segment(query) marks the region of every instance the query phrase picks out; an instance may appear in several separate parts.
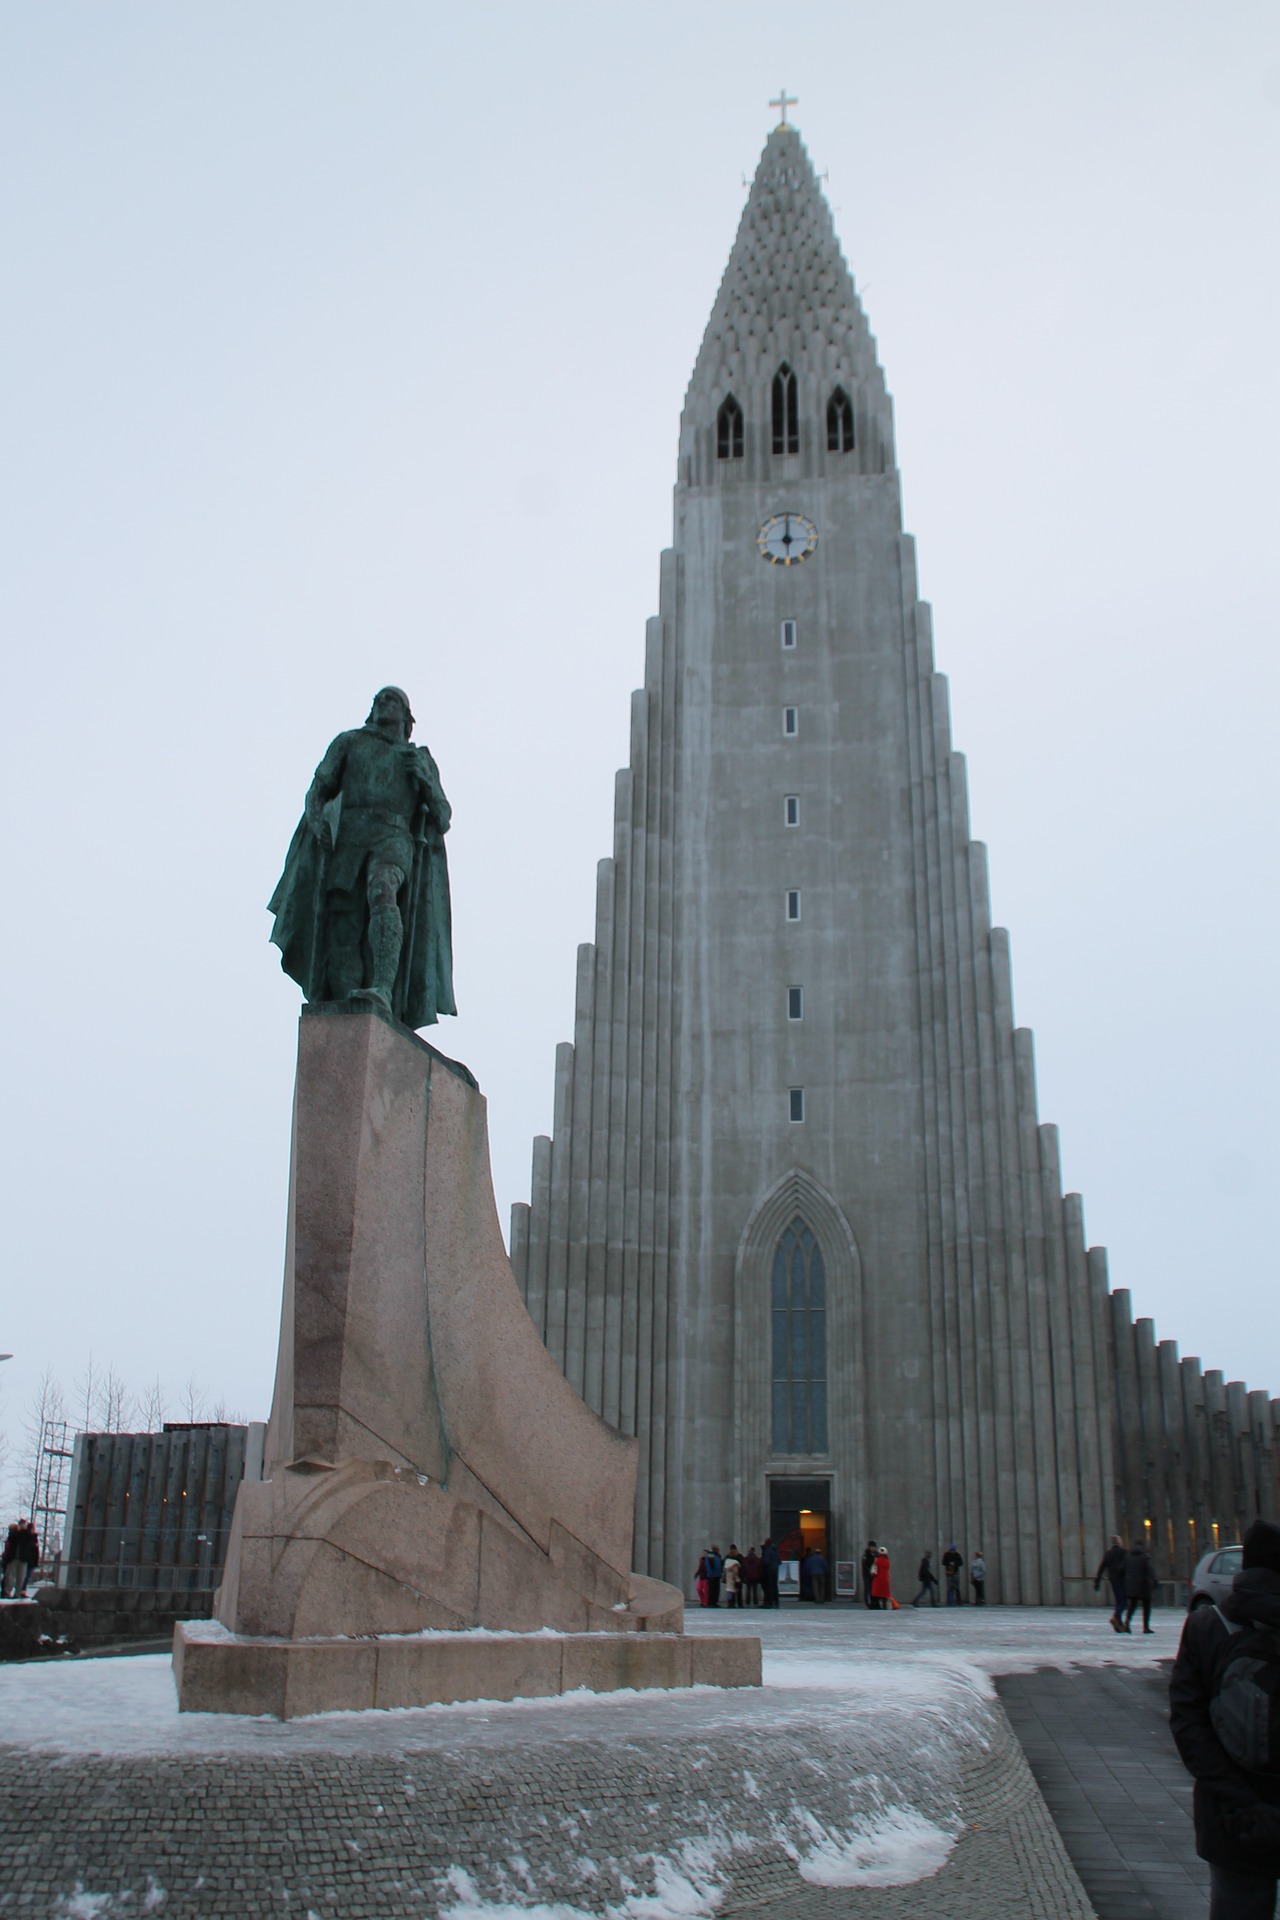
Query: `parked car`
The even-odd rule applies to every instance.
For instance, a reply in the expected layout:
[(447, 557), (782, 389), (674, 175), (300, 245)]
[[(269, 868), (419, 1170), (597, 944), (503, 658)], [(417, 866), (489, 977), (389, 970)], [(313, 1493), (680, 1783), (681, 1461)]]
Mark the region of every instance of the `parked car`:
[(1242, 1568), (1242, 1547), (1238, 1544), (1212, 1550), (1200, 1557), (1191, 1577), (1188, 1609), (1193, 1610), (1200, 1606), (1218, 1603), (1230, 1593), (1234, 1577)]

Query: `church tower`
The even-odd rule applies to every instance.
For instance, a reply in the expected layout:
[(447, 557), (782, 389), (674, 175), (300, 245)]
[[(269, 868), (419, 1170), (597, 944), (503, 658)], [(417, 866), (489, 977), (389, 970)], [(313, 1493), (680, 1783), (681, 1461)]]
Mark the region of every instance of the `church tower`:
[[(686, 1588), (706, 1543), (820, 1540), (833, 1563), (873, 1536), (888, 1543), (901, 1573), (928, 1546), (986, 1550), (995, 1600), (1057, 1604), (1086, 1596), (1080, 1584), (1115, 1526), (1181, 1527), (1181, 1553), (1192, 1500), (1152, 1497), (1152, 1424), (1137, 1429), (1128, 1484), (1114, 1382), (1151, 1359), (1161, 1447), (1169, 1444), (1150, 1321), (1130, 1324), (1127, 1295), (1109, 1295), (1104, 1252), (1086, 1249), (1080, 1197), (1062, 1194), (1056, 1129), (1038, 1123), (1031, 1034), (1014, 1026), (1008, 935), (990, 924), (985, 849), (969, 837), (964, 762), (951, 746), (946, 681), (934, 669), (930, 609), (918, 598), (913, 540), (903, 531), (891, 404), (864, 314), (800, 135), (784, 122), (769, 136), (689, 386), (681, 423), (672, 549), (664, 554), (642, 690), (633, 695), (630, 764), (617, 777), (613, 856), (600, 864), (595, 941), (579, 950), (574, 1043), (557, 1050), (554, 1137), (535, 1141), (531, 1204), (513, 1210), (511, 1259), (536, 1328), (574, 1386), (609, 1422), (641, 1437), (635, 1564)], [(1257, 1394), (1244, 1403), (1257, 1454), (1253, 1484), (1275, 1507), (1276, 1404)], [(1192, 1444), (1192, 1386), (1174, 1348), (1171, 1395)]]

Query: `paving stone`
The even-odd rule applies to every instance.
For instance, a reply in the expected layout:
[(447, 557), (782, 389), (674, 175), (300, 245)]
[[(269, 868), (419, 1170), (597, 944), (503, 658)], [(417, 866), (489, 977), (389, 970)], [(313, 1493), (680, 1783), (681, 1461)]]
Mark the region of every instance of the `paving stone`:
[(1168, 1662), (1153, 1668), (1098, 1667), (1003, 1676), (996, 1687), (1076, 1870), (1100, 1920), (1203, 1920), (1208, 1911), (1208, 1868), (1194, 1853), (1191, 1783), (1168, 1731), (1167, 1712)]

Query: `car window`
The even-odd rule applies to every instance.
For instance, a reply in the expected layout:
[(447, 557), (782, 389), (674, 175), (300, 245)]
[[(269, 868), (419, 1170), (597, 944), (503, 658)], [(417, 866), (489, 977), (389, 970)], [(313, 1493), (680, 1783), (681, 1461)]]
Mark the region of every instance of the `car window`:
[(1211, 1573), (1220, 1575), (1233, 1574), (1241, 1569), (1242, 1550), (1239, 1546), (1220, 1551), (1213, 1560), (1209, 1569)]

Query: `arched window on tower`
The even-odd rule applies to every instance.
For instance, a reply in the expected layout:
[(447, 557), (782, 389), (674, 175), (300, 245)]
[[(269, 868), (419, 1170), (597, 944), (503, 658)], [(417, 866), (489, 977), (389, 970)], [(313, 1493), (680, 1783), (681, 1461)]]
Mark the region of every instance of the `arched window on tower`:
[(722, 459), (738, 459), (743, 457), (743, 410), (733, 395), (729, 394), (720, 406), (717, 416), (717, 458)]
[(854, 420), (851, 402), (843, 388), (837, 386), (827, 404), (827, 450), (834, 452), (848, 452), (854, 449)]
[(821, 1454), (827, 1451), (827, 1385), (825, 1271), (821, 1248), (803, 1219), (797, 1215), (785, 1230), (775, 1252), (772, 1277), (772, 1443), (774, 1454)]
[(785, 361), (779, 368), (772, 383), (772, 447), (774, 455), (798, 453), (799, 448), (797, 387), (796, 376)]

